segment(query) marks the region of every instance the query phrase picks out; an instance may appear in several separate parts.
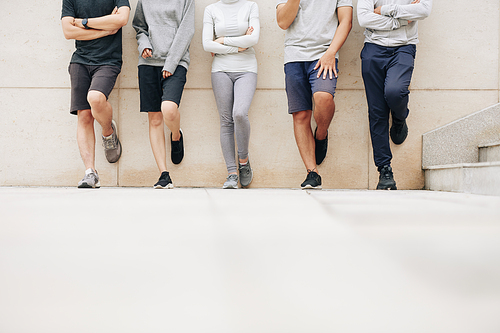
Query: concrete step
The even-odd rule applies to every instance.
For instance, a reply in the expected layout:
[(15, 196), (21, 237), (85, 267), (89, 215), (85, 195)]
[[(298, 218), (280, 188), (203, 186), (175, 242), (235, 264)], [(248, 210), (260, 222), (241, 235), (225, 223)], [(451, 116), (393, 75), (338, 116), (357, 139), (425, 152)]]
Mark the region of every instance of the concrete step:
[(500, 141), (495, 143), (484, 145), (482, 145), (478, 147), (479, 158), (479, 162), (500, 162)]
[(424, 168), (425, 176), (425, 188), (429, 190), (440, 191), (446, 191), (488, 195), (500, 195), (500, 161), (495, 162), (467, 163), (432, 166)]

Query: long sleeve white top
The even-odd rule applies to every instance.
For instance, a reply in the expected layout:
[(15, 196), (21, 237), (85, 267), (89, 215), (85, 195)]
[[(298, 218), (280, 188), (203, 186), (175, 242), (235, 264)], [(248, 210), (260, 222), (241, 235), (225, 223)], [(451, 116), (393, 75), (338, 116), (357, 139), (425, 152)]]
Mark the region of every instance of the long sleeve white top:
[[(258, 42), (260, 33), (260, 27), (258, 7), (255, 2), (244, 0), (222, 0), (206, 7), (204, 15), (202, 39), (204, 50), (215, 54), (212, 64), (212, 72), (252, 72), (257, 73), (257, 61), (253, 47)], [(220, 37), (224, 37), (224, 45), (214, 41)], [(249, 35), (245, 35), (249, 27), (253, 27), (253, 32)], [(238, 52), (238, 48), (246, 48), (246, 51)]]
[[(422, 0), (416, 4), (411, 4), (412, 0), (358, 0), (357, 11), (359, 25), (365, 28), (365, 42), (373, 43), (382, 46), (393, 47), (418, 43), (418, 21), (427, 18), (430, 14), (432, 7), (432, 0)], [(374, 13), (374, 9), (381, 6), (381, 15)]]

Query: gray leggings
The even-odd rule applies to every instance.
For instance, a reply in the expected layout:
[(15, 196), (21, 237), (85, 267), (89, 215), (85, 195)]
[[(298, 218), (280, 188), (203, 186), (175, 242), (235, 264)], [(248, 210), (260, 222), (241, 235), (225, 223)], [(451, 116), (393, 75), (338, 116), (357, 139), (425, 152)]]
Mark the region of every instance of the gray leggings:
[(227, 166), (228, 173), (237, 171), (235, 151), (235, 135), (238, 149), (238, 157), (245, 160), (248, 156), (248, 151), (250, 132), (250, 123), (248, 117), (248, 112), (256, 89), (257, 81), (257, 74), (250, 72), (242, 72), (238, 73), (226, 72), (213, 72), (211, 78), (213, 91), (220, 117), (220, 126), (221, 124), (220, 138), (223, 155)]

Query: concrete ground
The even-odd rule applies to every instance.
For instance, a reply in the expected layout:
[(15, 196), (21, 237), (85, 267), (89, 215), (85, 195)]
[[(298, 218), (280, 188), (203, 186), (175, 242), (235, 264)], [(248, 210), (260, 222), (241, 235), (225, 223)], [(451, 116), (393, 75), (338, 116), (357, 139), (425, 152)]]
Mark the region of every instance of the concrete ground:
[(155, 332), (195, 332), (199, 333), (272, 332), (385, 332), (499, 333), (500, 326), (500, 197), (421, 191), (395, 191), (391, 192), (338, 190), (309, 191), (276, 189), (227, 190), (199, 188), (160, 190), (145, 188), (102, 188), (98, 190), (79, 190), (75, 188), (0, 188), (0, 333)]

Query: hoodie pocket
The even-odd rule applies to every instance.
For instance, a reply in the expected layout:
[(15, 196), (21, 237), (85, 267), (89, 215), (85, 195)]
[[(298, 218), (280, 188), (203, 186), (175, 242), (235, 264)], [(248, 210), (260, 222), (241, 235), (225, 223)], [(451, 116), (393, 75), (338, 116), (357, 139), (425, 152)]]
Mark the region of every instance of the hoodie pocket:
[(149, 34), (151, 42), (153, 49), (153, 58), (165, 58), (169, 51), (176, 33), (176, 28), (168, 26), (150, 26)]

